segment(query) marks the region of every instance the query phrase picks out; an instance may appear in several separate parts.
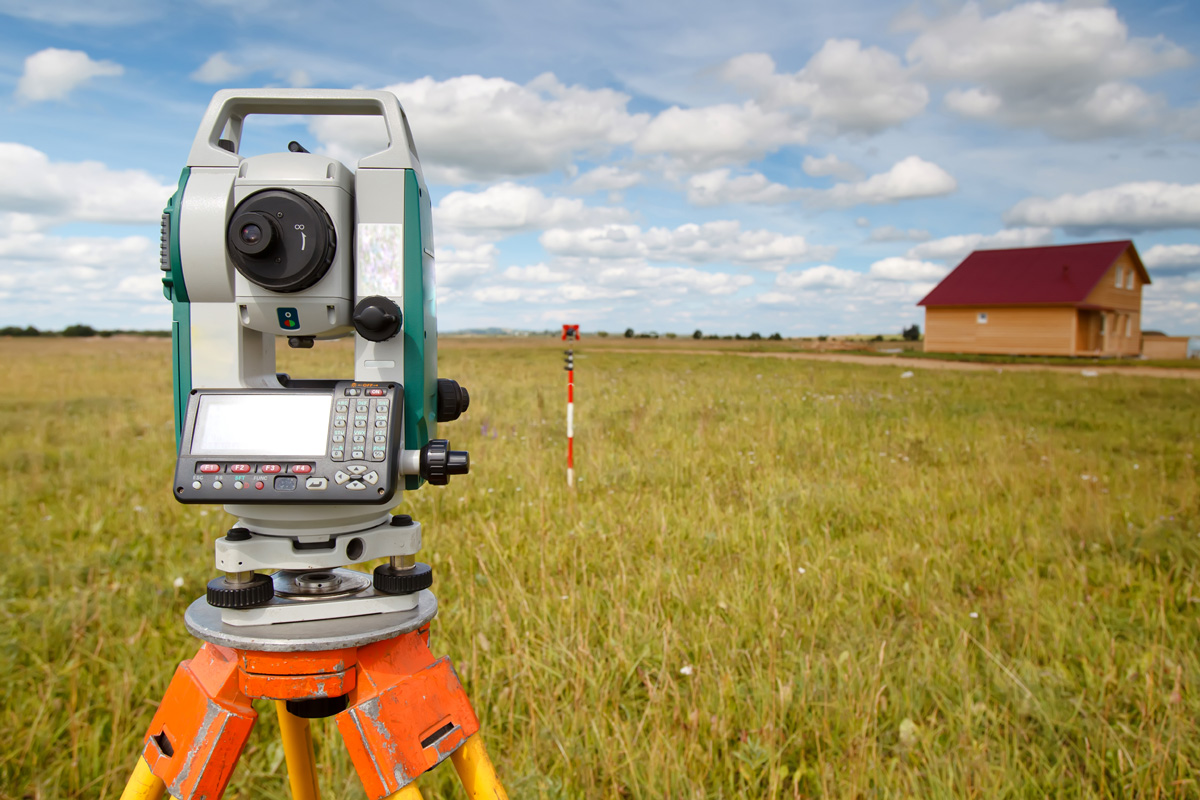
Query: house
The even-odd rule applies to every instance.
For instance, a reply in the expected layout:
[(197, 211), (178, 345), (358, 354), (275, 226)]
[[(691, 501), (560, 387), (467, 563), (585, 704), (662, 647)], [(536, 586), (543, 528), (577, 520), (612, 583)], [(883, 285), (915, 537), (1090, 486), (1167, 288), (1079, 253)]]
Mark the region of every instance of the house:
[(926, 307), (925, 350), (931, 352), (1088, 356), (1137, 356), (1142, 348), (1141, 324), (1142, 288), (1151, 281), (1131, 240), (1043, 247), (974, 251), (917, 304)]
[(1172, 360), (1189, 358), (1192, 351), (1192, 339), (1187, 336), (1168, 336), (1158, 331), (1144, 331), (1143, 336), (1143, 356), (1148, 359), (1161, 359)]

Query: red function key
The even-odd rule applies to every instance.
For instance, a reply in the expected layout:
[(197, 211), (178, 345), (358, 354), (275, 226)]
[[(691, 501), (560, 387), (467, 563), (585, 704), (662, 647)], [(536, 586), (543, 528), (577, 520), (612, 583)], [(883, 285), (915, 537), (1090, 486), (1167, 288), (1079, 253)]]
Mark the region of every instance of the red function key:
[(228, 470), (232, 473), (239, 474), (249, 473), (252, 467), (248, 464), (231, 464)]
[(282, 470), (281, 466), (277, 464), (264, 464), (260, 466), (260, 471), (266, 474), (273, 474), (280, 473)]
[(198, 466), (198, 471), (201, 473), (217, 473), (221, 471), (221, 468), (219, 464), (209, 463), (205, 463)]
[(295, 464), (290, 467), (290, 471), (295, 474), (307, 474), (311, 473), (313, 468), (312, 465), (306, 464)]
[(366, 393), (368, 396), (375, 397), (382, 397), (386, 395), (386, 390), (377, 388), (375, 389), (368, 389)]
[(261, 490), (263, 489), (265, 485), (263, 481), (256, 481), (254, 485), (257, 490)]

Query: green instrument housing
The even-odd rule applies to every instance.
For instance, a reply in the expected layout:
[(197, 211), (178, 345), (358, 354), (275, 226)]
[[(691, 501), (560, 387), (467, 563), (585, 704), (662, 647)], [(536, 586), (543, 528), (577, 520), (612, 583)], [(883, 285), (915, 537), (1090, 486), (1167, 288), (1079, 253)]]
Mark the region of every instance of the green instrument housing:
[(192, 389), (190, 325), (190, 307), (181, 263), (179, 239), (179, 212), (183, 195), (190, 173), (190, 167), (184, 167), (176, 191), (169, 200), (162, 216), (161, 260), (163, 291), (165, 297), (172, 302), (172, 356), (175, 434), (178, 447), (186, 414), (188, 396)]

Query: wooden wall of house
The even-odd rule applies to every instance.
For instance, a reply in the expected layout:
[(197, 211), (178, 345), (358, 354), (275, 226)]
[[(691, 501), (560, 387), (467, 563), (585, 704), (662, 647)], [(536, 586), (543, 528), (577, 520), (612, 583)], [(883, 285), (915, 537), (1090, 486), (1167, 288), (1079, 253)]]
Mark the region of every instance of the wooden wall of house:
[[(1108, 270), (1084, 301), (1087, 304), (1129, 312), (1136, 312), (1140, 314), (1143, 284), (1135, 266), (1129, 250), (1126, 250)], [(1116, 285), (1116, 277), (1118, 270), (1121, 270), (1122, 280), (1120, 289)], [(1126, 289), (1130, 274), (1132, 274), (1132, 288)]]
[[(926, 307), (925, 350), (929, 352), (944, 352), (1041, 355), (1074, 355), (1077, 320), (1075, 307), (975, 307)], [(977, 322), (980, 312), (988, 314), (986, 323)]]
[(1103, 313), (1107, 316), (1106, 333), (1102, 344), (1101, 355), (1133, 356), (1140, 354), (1142, 348), (1142, 337), (1140, 327), (1140, 313), (1133, 311), (1108, 311)]
[[(1142, 349), (1142, 339), (1140, 325), (1143, 283), (1132, 258), (1128, 249), (1113, 264), (1086, 298), (1085, 303), (1110, 309), (1104, 312), (1106, 333), (1098, 351), (1088, 351), (1082, 339), (1080, 345), (1081, 353), (1096, 352), (1101, 355), (1132, 356), (1139, 354)], [(1118, 286), (1118, 274), (1122, 277)]]
[(1148, 336), (1144, 338), (1142, 355), (1150, 359), (1187, 359), (1189, 337), (1157, 336)]

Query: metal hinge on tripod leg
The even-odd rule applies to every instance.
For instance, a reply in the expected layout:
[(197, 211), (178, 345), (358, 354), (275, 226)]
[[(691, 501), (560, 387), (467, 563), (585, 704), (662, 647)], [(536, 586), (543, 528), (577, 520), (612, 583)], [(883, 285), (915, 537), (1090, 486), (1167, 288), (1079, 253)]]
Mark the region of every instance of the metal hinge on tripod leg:
[(349, 708), (334, 717), (369, 798), (384, 798), (401, 789), (452, 754), (479, 730), (479, 723), (449, 658), (433, 659), (423, 635), (409, 634), (400, 638), (359, 648), (359, 680)]

